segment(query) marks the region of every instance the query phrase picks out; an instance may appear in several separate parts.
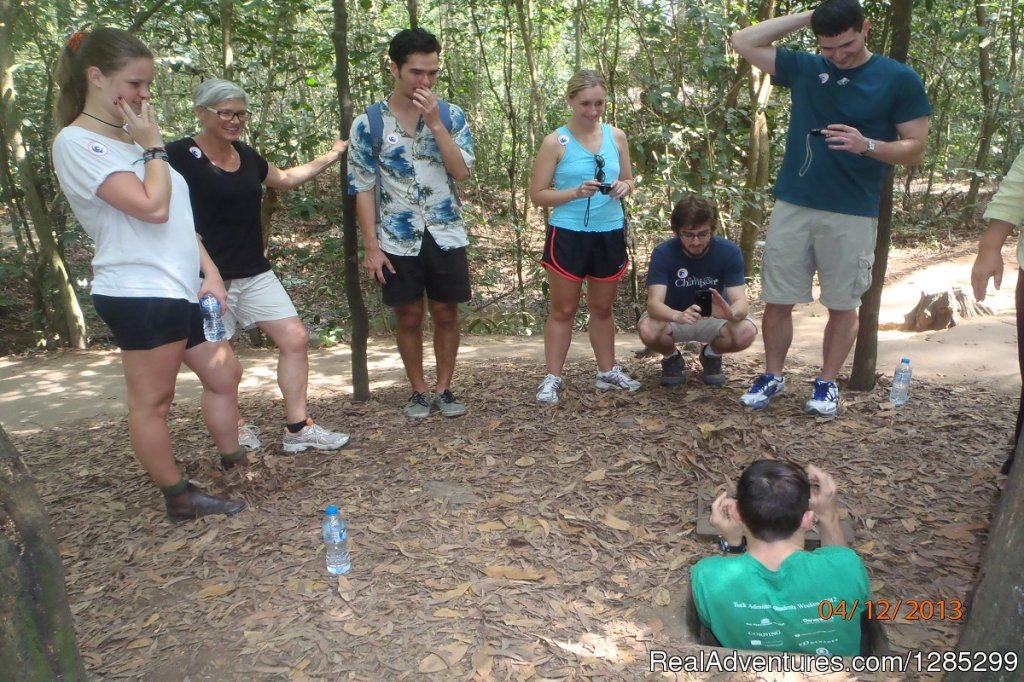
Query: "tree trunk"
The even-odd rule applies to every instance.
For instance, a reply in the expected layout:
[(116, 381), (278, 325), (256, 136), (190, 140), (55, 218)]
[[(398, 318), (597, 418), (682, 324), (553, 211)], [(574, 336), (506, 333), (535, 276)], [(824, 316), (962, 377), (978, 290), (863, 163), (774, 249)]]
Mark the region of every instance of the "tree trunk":
[(959, 222), (967, 224), (973, 217), (979, 190), (983, 179), (982, 172), (986, 167), (991, 146), (992, 138), (996, 128), (996, 108), (993, 94), (994, 90), (993, 77), (991, 72), (989, 47), (992, 41), (991, 33), (994, 29), (987, 20), (987, 12), (990, 5), (982, 0), (974, 0), (975, 15), (978, 31), (979, 80), (984, 111), (979, 137), (978, 149), (974, 164), (975, 171), (972, 175), (968, 191)]
[[(1005, 490), (1001, 493), (999, 506), (995, 516), (974, 588), (967, 607), (967, 618), (955, 650), (968, 653), (986, 652), (1005, 661), (1008, 653), (1017, 653), (1017, 664), (1012, 671), (1005, 664), (997, 665), (994, 659), (987, 660), (986, 672), (948, 672), (945, 678), (946, 682), (966, 682), (976, 680), (999, 682), (1020, 679), (1020, 660), (1021, 643), (1024, 639), (1024, 571), (1020, 571), (1024, 544), (1024, 465), (1024, 437), (1016, 444), (1015, 465), (1011, 469)], [(981, 670), (978, 659), (970, 658), (975, 670)]]
[(49, 267), (56, 289), (56, 298), (49, 303), (60, 313), (54, 317), (64, 344), (81, 349), (86, 348), (86, 329), (84, 317), (65, 262), (60, 252), (51, 221), (52, 216), (41, 193), (39, 184), (22, 140), (21, 125), (22, 116), (17, 110), (12, 71), (14, 66), (13, 41), (15, 27), (20, 17), (21, 3), (2, 0), (0, 4), (0, 123), (4, 128), (3, 139), (8, 143), (19, 178), (25, 202), (40, 249), (40, 264)]
[[(366, 401), (370, 399), (367, 358), (367, 347), (369, 331), (369, 321), (360, 285), (360, 269), (358, 235), (355, 205), (355, 196), (350, 194), (346, 168), (347, 152), (341, 163), (341, 187), (343, 220), (342, 233), (346, 295), (351, 319), (351, 366), (354, 401)], [(348, 33), (348, 20), (346, 0), (333, 0), (334, 18), (334, 29), (332, 36), (336, 59), (335, 77), (339, 100), (341, 127), (340, 137), (347, 140), (353, 119), (353, 104), (351, 96), (347, 41)]]
[(222, 53), (224, 78), (228, 80), (232, 80), (234, 63), (233, 48), (233, 5), (232, 0), (221, 0), (220, 5), (220, 18), (222, 34)]
[(0, 609), (4, 616), (0, 623), (0, 669), (10, 671), (20, 681), (85, 680), (86, 674), (77, 646), (70, 609), (68, 605), (63, 570), (55, 538), (46, 512), (35, 489), (31, 476), (5, 431), (0, 427), (0, 527)]
[[(893, 170), (890, 166), (884, 181), (881, 199), (871, 286), (862, 297), (859, 313), (859, 327), (852, 369), (848, 386), (852, 390), (869, 390), (874, 387), (876, 376), (879, 311), (891, 240), (893, 199)], [(893, 0), (891, 6), (892, 46), (890, 57), (904, 63), (909, 50), (912, 9), (912, 0)]]
[[(739, 243), (744, 261), (745, 276), (753, 276), (755, 244), (759, 233), (765, 222), (765, 199), (759, 196), (759, 191), (768, 185), (770, 174), (770, 145), (768, 125), (765, 112), (772, 90), (771, 77), (742, 60), (738, 77), (745, 70), (749, 72), (750, 114), (750, 135), (746, 165), (745, 200), (740, 208), (739, 217), (741, 232)], [(774, 17), (774, 0), (765, 0), (759, 7), (757, 18), (758, 23)]]
[(407, 11), (409, 19), (409, 28), (414, 29), (418, 28), (418, 4), (417, 0), (407, 0)]

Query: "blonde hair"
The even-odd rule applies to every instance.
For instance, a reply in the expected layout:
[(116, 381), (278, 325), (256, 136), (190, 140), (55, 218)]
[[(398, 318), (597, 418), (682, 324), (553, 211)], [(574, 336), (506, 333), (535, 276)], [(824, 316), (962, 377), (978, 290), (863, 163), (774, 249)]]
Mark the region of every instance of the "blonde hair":
[(607, 91), (607, 86), (604, 78), (598, 71), (591, 69), (583, 69), (576, 72), (569, 80), (566, 87), (566, 98), (572, 98), (582, 90), (594, 87), (600, 87)]

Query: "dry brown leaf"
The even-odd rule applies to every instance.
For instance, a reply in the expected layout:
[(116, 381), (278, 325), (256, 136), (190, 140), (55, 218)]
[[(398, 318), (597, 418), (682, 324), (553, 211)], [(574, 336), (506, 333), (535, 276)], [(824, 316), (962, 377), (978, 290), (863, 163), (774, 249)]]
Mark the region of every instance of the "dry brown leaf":
[(666, 589), (662, 587), (655, 589), (652, 600), (653, 604), (657, 606), (667, 606), (671, 601), (671, 593)]
[(343, 630), (348, 634), (354, 636), (364, 636), (374, 631), (374, 628), (369, 626), (359, 625), (351, 621), (345, 623), (343, 626)]
[(628, 522), (615, 516), (608, 512), (601, 520), (602, 523), (607, 526), (616, 530), (629, 531), (631, 527)]
[(698, 424), (698, 429), (702, 437), (706, 440), (710, 438), (711, 434), (715, 432), (717, 428), (714, 424), (706, 422)]
[(130, 642), (125, 648), (129, 650), (149, 647), (154, 641), (152, 638), (145, 637), (147, 638), (142, 638), (136, 639)]
[(488, 522), (480, 523), (476, 525), (476, 530), (483, 532), (491, 532), (504, 530), (507, 528), (505, 524), (500, 521), (492, 521)]
[(599, 481), (605, 479), (606, 469), (599, 469), (592, 472), (585, 476), (583, 480), (589, 482)]
[(485, 646), (477, 649), (473, 654), (471, 659), (476, 676), (481, 679), (486, 679), (490, 678), (493, 666), (493, 657), (490, 652), (489, 648)]
[(184, 547), (187, 541), (187, 540), (183, 538), (177, 540), (169, 541), (163, 544), (158, 551), (161, 553), (173, 553)]
[(235, 590), (236, 586), (235, 583), (217, 583), (208, 585), (197, 592), (196, 596), (199, 600), (214, 598), (228, 594)]
[(444, 601), (449, 601), (462, 596), (469, 590), (472, 584), (471, 580), (460, 584), (454, 588), (451, 589), (442, 594), (439, 598)]
[(436, 610), (431, 614), (435, 617), (442, 618), (461, 618), (465, 615), (464, 612), (459, 611), (445, 607)]
[(546, 573), (530, 568), (522, 568), (514, 566), (500, 565), (490, 565), (483, 568), (484, 573), (491, 578), (503, 578), (511, 580), (540, 580), (544, 578)]
[(527, 455), (519, 458), (514, 462), (516, 466), (523, 468), (533, 466), (536, 462), (535, 458)]
[(424, 674), (439, 673), (448, 669), (448, 666), (443, 658), (438, 653), (430, 653), (421, 660), (417, 669), (417, 673)]

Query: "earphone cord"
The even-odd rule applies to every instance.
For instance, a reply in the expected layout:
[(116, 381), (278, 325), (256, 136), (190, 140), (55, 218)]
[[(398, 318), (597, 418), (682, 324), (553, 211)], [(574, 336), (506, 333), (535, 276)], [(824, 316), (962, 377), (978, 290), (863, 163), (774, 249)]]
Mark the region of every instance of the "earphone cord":
[(811, 146), (811, 136), (809, 132), (805, 139), (805, 161), (798, 173), (798, 177), (803, 177), (809, 169), (811, 165), (813, 157), (813, 154)]

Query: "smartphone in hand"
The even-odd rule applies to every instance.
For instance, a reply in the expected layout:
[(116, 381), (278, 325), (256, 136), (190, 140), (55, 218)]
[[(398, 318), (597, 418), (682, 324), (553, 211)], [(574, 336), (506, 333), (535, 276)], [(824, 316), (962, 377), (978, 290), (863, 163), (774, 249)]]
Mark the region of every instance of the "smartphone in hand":
[(700, 313), (702, 317), (710, 317), (712, 313), (712, 296), (711, 291), (707, 289), (696, 291), (696, 303), (700, 309)]

